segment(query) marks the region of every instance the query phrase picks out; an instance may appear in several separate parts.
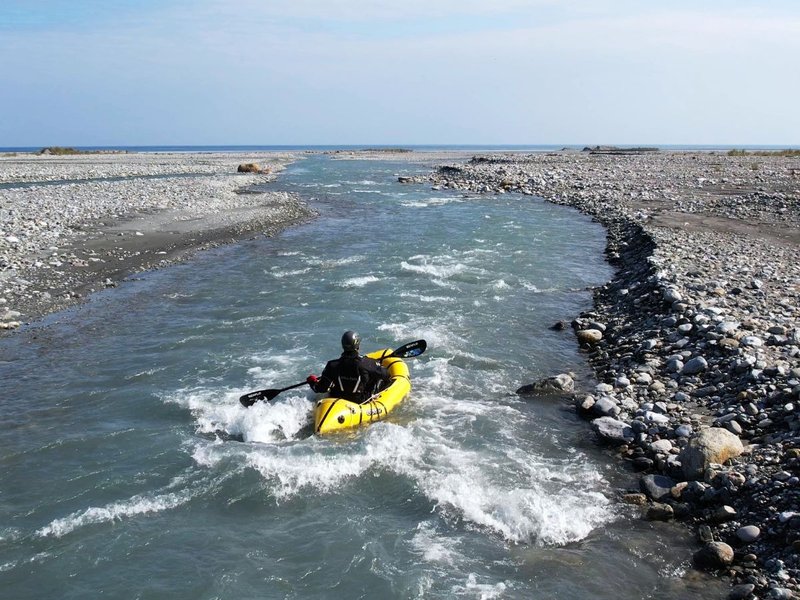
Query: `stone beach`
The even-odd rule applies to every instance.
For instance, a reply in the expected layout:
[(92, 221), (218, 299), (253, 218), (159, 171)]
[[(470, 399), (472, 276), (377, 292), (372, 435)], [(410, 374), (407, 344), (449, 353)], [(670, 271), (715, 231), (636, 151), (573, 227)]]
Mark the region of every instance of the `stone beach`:
[[(260, 233), (274, 233), (281, 228), (309, 218), (314, 214), (300, 199), (281, 192), (250, 193), (251, 186), (272, 181), (285, 166), (299, 156), (281, 153), (110, 153), (48, 156), (24, 153), (0, 156), (0, 330), (11, 330), (46, 314), (77, 304), (91, 292), (109, 286), (134, 273), (171, 264), (194, 251)], [(256, 162), (264, 171), (258, 174), (237, 173), (237, 165)]]
[[(643, 505), (643, 519), (681, 519), (697, 534), (696, 566), (732, 578), (731, 598), (792, 598), (800, 591), (800, 158), (776, 155), (730, 155), (713, 152), (565, 152), (477, 156), (466, 162), (439, 167), (428, 180), (434, 187), (495, 194), (515, 192), (578, 208), (607, 227), (607, 258), (617, 270), (614, 279), (594, 292), (594, 310), (572, 320), (572, 327), (595, 372), (598, 386), (572, 394), (578, 412), (592, 421), (597, 435), (638, 473), (638, 489), (620, 491), (624, 502)], [(521, 395), (535, 392), (536, 384), (519, 389)]]

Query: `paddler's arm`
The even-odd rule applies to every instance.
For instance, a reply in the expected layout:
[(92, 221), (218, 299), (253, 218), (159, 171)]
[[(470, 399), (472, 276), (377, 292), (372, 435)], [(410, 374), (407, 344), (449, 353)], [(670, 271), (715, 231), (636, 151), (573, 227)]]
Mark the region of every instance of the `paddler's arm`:
[(317, 393), (324, 393), (329, 391), (333, 383), (333, 379), (331, 374), (330, 361), (326, 366), (319, 378), (311, 374), (307, 379), (307, 382), (313, 391)]

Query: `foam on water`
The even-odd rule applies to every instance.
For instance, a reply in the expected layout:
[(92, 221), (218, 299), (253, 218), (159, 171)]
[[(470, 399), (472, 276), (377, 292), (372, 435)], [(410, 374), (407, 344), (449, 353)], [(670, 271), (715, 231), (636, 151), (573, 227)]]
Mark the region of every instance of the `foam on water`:
[(431, 198), (420, 200), (402, 201), (400, 205), (407, 208), (422, 208), (437, 207), (452, 203), (459, 203), (464, 202), (464, 198), (454, 197), (431, 197)]
[(427, 562), (438, 563), (445, 565), (453, 565), (459, 558), (452, 539), (443, 537), (438, 534), (433, 523), (426, 521), (418, 524), (414, 535), (410, 542), (411, 549), (423, 560)]
[(243, 407), (237, 399), (249, 390), (241, 389), (227, 392), (221, 396), (218, 390), (205, 388), (197, 390), (184, 389), (165, 399), (165, 401), (186, 406), (194, 417), (196, 433), (238, 438), (246, 442), (273, 443), (296, 438), (309, 424), (313, 402), (300, 392), (285, 392), (278, 400), (260, 401), (248, 408)]
[[(410, 479), (446, 520), (461, 521), (491, 532), (509, 542), (545, 545), (560, 545), (581, 539), (593, 529), (613, 518), (605, 496), (591, 487), (603, 483), (595, 474), (583, 470), (577, 461), (572, 473), (556, 478), (548, 477), (552, 471), (540, 456), (511, 457), (496, 453), (488, 459), (485, 449), (466, 448), (457, 436), (451, 436), (450, 426), (456, 421), (451, 411), (442, 427), (443, 415), (418, 420), (406, 426), (385, 422), (375, 424), (360, 433), (360, 442), (346, 445), (310, 437), (299, 443), (245, 447), (244, 454), (246, 465), (260, 473), (274, 498), (283, 500), (312, 491), (323, 494), (335, 493), (350, 481), (377, 471), (386, 471)], [(243, 412), (243, 417), (224, 412), (221, 419), (228, 418), (228, 429), (246, 431), (251, 438), (263, 437), (257, 441), (274, 442), (276, 407), (261, 406), (261, 410)], [(200, 444), (193, 455), (199, 464), (212, 466), (227, 456), (227, 449), (221, 444)], [(492, 410), (477, 403), (466, 403), (469, 408), (461, 407), (457, 418), (472, 421), (476, 415), (484, 416)], [(300, 413), (311, 410), (310, 403), (295, 405), (298, 424)], [(283, 413), (290, 412), (291, 404), (280, 407)], [(269, 433), (263, 436), (253, 433), (263, 430)]]
[(428, 257), (420, 256), (414, 256), (400, 263), (401, 269), (412, 273), (428, 275), (440, 280), (446, 279), (465, 272), (468, 268), (466, 264), (445, 259), (432, 259)]
[(478, 582), (475, 574), (470, 574), (463, 585), (456, 585), (452, 587), (452, 592), (455, 597), (469, 596), (478, 598), (481, 600), (492, 600), (503, 597), (508, 585), (504, 582), (498, 582), (494, 584), (486, 583), (482, 584)]
[(64, 518), (55, 520), (46, 526), (36, 531), (36, 535), (40, 537), (62, 537), (81, 527), (92, 524), (109, 523), (133, 516), (151, 513), (155, 513), (175, 508), (191, 500), (191, 495), (179, 493), (170, 493), (161, 495), (153, 495), (135, 496), (126, 501), (115, 502), (101, 507), (91, 507), (82, 511), (78, 511)]
[(333, 259), (329, 258), (309, 257), (304, 260), (308, 265), (319, 267), (323, 269), (333, 269), (339, 267), (355, 264), (365, 260), (366, 257), (362, 255), (355, 255)]
[(403, 340), (425, 338), (429, 345), (445, 351), (453, 348), (457, 348), (464, 344), (464, 341), (447, 322), (436, 322), (429, 319), (416, 317), (399, 322), (384, 323), (378, 326), (377, 330), (391, 333), (395, 340)]
[(373, 275), (368, 275), (366, 276), (354, 277), (346, 279), (340, 282), (336, 283), (336, 287), (351, 288), (360, 288), (375, 282), (381, 281), (381, 278)]
[[(164, 489), (132, 496), (128, 499), (109, 503), (102, 506), (94, 506), (74, 512), (66, 517), (54, 520), (34, 533), (39, 537), (62, 537), (85, 526), (106, 523), (111, 523), (132, 517), (157, 513), (174, 509), (185, 504), (207, 492), (207, 481), (190, 473), (174, 479)], [(222, 478), (230, 476), (224, 473)]]
[(276, 278), (281, 279), (289, 277), (289, 278), (294, 277), (308, 273), (312, 270), (308, 267), (304, 268), (287, 270), (283, 270), (276, 266), (274, 266), (266, 273)]

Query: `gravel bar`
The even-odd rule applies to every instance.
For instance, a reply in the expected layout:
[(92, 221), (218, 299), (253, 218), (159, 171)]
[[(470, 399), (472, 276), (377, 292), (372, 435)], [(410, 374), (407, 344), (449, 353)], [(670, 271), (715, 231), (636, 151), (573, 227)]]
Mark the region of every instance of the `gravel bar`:
[[(272, 235), (280, 229), (313, 217), (314, 213), (298, 197), (282, 192), (253, 193), (252, 186), (271, 182), (285, 166), (303, 155), (286, 153), (103, 153), (54, 156), (27, 154), (0, 155), (0, 332), (8, 332), (51, 313), (81, 302), (90, 292), (115, 285), (130, 274), (171, 264), (198, 250), (261, 233)], [(260, 168), (260, 173), (237, 173), (238, 166), (253, 163)]]

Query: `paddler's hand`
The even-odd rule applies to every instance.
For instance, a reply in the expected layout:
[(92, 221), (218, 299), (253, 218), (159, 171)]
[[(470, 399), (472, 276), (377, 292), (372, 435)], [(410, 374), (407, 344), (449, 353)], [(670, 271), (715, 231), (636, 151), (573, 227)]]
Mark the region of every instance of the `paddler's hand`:
[(314, 389), (319, 380), (317, 376), (312, 374), (313, 375), (309, 375), (306, 381), (311, 388)]

